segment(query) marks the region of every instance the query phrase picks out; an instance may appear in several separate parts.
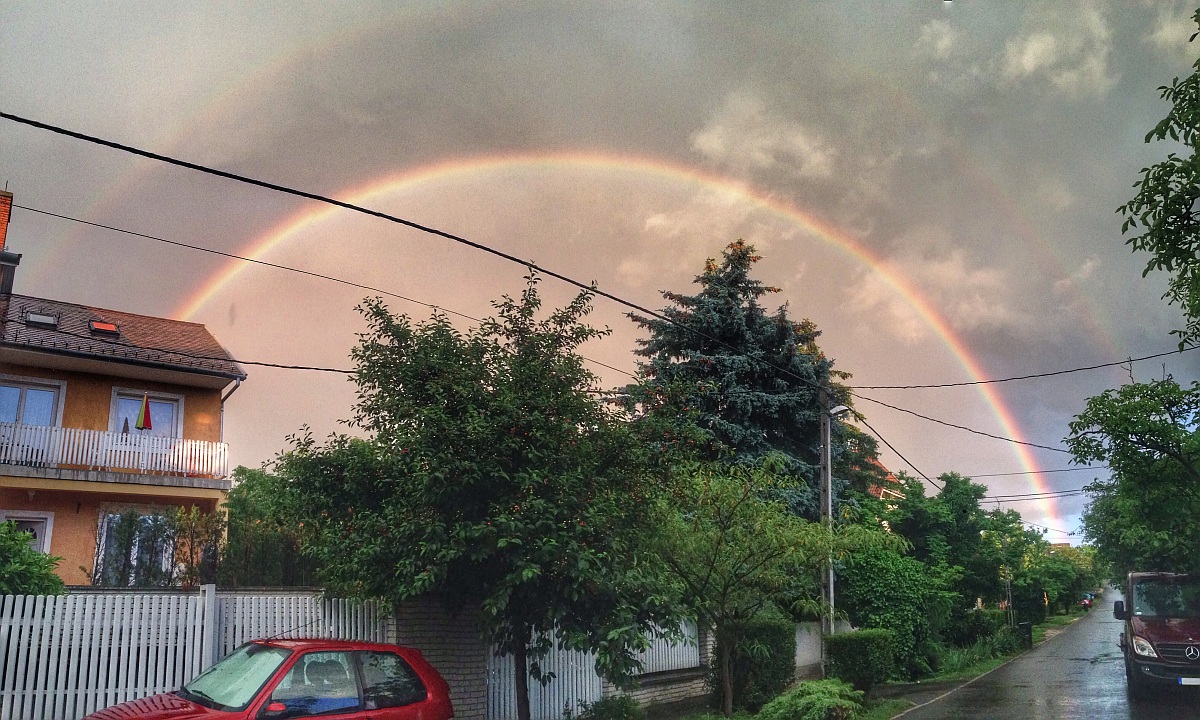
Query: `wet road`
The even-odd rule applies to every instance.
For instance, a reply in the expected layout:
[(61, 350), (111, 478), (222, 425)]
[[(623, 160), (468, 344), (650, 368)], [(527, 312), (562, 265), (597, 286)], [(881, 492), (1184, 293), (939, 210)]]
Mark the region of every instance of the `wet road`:
[(937, 700), (903, 714), (904, 720), (945, 720), (963, 718), (990, 720), (1065, 720), (1069, 719), (1094, 720), (1195, 720), (1200, 717), (1200, 693), (1198, 688), (1169, 688), (1150, 701), (1130, 703), (1126, 696), (1123, 661), (1117, 643), (1122, 623), (1112, 617), (1112, 601), (1123, 598), (1119, 591), (1110, 588), (1094, 610), (1053, 638), (1008, 664)]

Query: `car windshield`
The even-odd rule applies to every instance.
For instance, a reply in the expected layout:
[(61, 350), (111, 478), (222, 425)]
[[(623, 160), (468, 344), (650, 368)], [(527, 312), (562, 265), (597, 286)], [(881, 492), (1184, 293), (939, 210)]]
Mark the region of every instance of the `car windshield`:
[(1133, 612), (1134, 616), (1151, 617), (1193, 618), (1200, 617), (1200, 578), (1181, 578), (1177, 579), (1152, 579), (1140, 580), (1134, 585)]
[(252, 701), (258, 692), (291, 653), (290, 650), (260, 643), (247, 643), (182, 687), (179, 694), (191, 701), (215, 709), (225, 711), (244, 710)]

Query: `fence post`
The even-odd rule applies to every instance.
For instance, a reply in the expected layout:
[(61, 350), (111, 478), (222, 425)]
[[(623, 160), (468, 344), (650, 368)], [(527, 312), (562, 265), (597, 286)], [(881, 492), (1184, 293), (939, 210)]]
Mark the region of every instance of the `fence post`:
[(201, 644), (201, 673), (215, 662), (217, 635), (217, 621), (216, 588), (215, 584), (200, 585), (200, 593), (202, 609)]

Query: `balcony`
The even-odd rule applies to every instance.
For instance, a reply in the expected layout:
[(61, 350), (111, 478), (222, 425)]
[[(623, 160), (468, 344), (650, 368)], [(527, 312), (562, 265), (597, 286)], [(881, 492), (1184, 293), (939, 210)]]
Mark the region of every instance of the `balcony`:
[(119, 473), (222, 479), (228, 477), (228, 449), (225, 443), (58, 427), (0, 423), (0, 464), (82, 470), (98, 470)]

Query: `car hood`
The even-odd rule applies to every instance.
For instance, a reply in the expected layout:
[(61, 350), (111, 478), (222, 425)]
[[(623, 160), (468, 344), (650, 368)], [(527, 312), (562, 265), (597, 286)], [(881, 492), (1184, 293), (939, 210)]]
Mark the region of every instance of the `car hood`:
[(191, 720), (195, 718), (212, 718), (219, 715), (228, 715), (199, 705), (174, 694), (167, 693), (134, 700), (106, 708), (87, 716), (84, 720), (129, 720), (133, 718), (144, 720)]
[(1153, 643), (1177, 643), (1200, 644), (1200, 618), (1166, 618), (1133, 616), (1131, 620), (1133, 632)]

